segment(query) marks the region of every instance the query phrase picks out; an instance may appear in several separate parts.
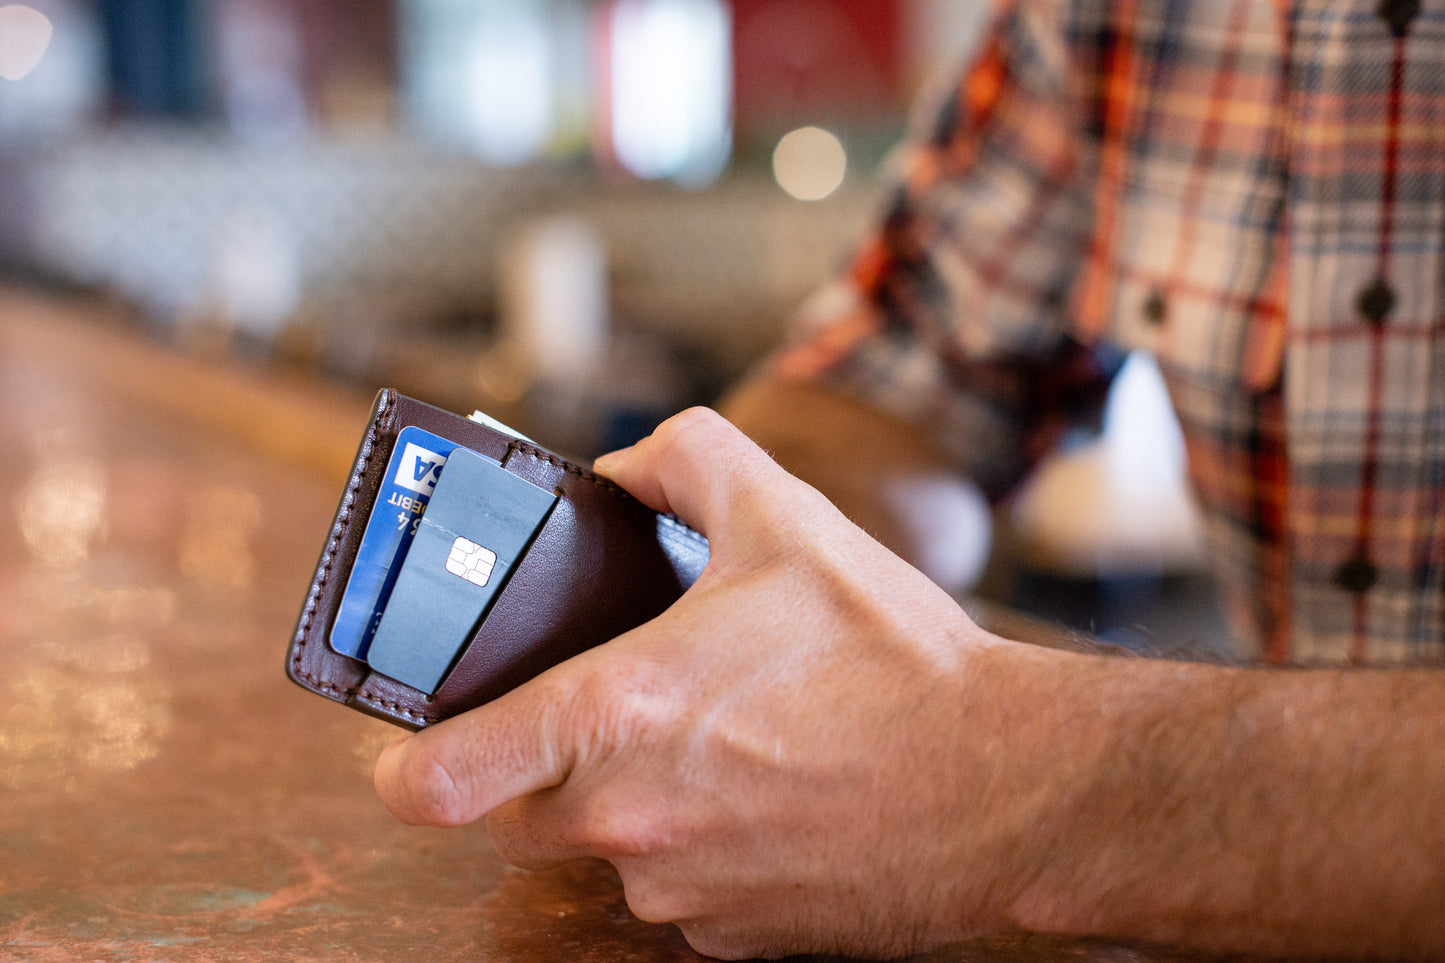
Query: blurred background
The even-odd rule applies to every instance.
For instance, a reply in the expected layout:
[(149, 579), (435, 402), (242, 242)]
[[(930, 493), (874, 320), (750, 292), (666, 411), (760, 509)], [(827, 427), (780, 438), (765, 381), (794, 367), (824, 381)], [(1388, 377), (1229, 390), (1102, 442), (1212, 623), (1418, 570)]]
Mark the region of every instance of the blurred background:
[(530, 392), (563, 387), (595, 396), (575, 412), (549, 411), (547, 435), (587, 452), (715, 390), (775, 341), (782, 321), (810, 289), (837, 267), (874, 207), (875, 171), (901, 130), (906, 103), (929, 69), (966, 51), (981, 5), (934, 0), (225, 0), (40, 0), (0, 6), (0, 257), (9, 273), (104, 290), (131, 305), (169, 339), (300, 363), (334, 376), (397, 385), (447, 404), (506, 410)]
[[(987, 4), (946, 0), (141, 0), (0, 0), (0, 280), (17, 289), (86, 297), (149, 341), (232, 369), (282, 371), (368, 393), (385, 384), (462, 413), (481, 408), (550, 445), (583, 458), (630, 442), (680, 407), (710, 401), (780, 339), (789, 315), (841, 265), (879, 205), (879, 175), (918, 89), (973, 48)], [(1083, 628), (1150, 644), (1179, 634), (1141, 625), (1141, 604), (1183, 614), (1192, 644), (1218, 628), (1211, 597), (1198, 580), (1198, 527), (1182, 488), (1182, 444), (1148, 359), (1135, 359), (1119, 382), (1104, 440), (1075, 446), (1007, 508), (996, 541), (1011, 561), (995, 593)]]

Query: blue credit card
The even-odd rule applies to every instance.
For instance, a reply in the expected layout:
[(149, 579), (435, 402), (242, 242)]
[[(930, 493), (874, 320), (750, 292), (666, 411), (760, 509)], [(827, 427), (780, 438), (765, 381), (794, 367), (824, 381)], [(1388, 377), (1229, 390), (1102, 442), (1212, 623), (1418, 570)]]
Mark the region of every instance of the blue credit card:
[(399, 432), (394, 449), (367, 523), (329, 639), (332, 648), (343, 655), (364, 659), (411, 542), (448, 456), (459, 447), (456, 443), (410, 425)]

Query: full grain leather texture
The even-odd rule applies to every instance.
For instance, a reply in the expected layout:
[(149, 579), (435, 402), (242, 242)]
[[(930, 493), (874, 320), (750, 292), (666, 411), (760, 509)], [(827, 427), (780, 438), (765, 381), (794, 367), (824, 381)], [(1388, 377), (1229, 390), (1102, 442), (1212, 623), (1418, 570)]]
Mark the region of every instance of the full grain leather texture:
[[(709, 557), (707, 539), (674, 518), (651, 511), (610, 481), (539, 447), (386, 389), (379, 394), (299, 618), (287, 658), (287, 675), (305, 689), (414, 730), (483, 704), (572, 656), (608, 640), (662, 613), (699, 576)], [(399, 430), (413, 424), (501, 462), (506, 470), (560, 496), (557, 504), (512, 577), (434, 697), (372, 671), (366, 663), (335, 652), (326, 641)]]

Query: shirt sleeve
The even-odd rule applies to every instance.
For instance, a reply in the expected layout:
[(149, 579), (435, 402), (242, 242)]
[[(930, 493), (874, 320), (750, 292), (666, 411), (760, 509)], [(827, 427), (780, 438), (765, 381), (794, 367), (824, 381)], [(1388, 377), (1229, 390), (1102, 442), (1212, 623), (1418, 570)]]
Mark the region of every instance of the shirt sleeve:
[(847, 275), (832, 288), (824, 313), (804, 310), (795, 326), (793, 342), (769, 361), (774, 376), (818, 380), (922, 428), (940, 452), (995, 500), (1008, 492), (1069, 428), (1096, 419), (1120, 359), (1114, 351), (1077, 342), (1068, 325), (1067, 303), (1074, 276), (1091, 237), (1093, 155), (1057, 4), (1021, 2), (1001, 9), (972, 63), (921, 104), (898, 158), (883, 222), (861, 246)]

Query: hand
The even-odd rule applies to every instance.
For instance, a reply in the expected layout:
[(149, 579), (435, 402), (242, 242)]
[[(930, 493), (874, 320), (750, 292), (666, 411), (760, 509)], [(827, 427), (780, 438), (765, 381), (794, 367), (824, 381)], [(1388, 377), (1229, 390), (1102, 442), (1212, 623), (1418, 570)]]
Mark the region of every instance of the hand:
[(977, 934), (1023, 930), (1183, 944), (1214, 952), (1442, 957), (1445, 952), (1445, 836), (1437, 806), (1445, 791), (1445, 674), (1434, 672), (1273, 672), (1073, 655), (1002, 641), (973, 626), (945, 594), (847, 522), (824, 498), (786, 473), (715, 414), (694, 410), (598, 466), (649, 505), (678, 514), (710, 535), (713, 558), (694, 587), (660, 618), (551, 670), (498, 700), (397, 742), (377, 762), (376, 787), (391, 810), (407, 822), (454, 826), (484, 816), (497, 852), (520, 866), (539, 867), (581, 856), (602, 856), (618, 867), (631, 908), (644, 920), (676, 922), (699, 951), (729, 957), (815, 951), (894, 955)]
[(377, 762), (376, 789), (397, 817), (412, 823), (456, 826), (484, 816), (497, 853), (518, 866), (539, 868), (581, 856), (601, 856), (617, 866), (632, 910), (644, 920), (676, 922), (696, 949), (718, 956), (778, 955), (807, 950), (898, 954), (1003, 925), (1000, 879), (1016, 852), (1011, 834), (972, 834), (999, 785), (1000, 740), (979, 730), (987, 690), (976, 687), (981, 655), (1006, 644), (975, 627), (948, 596), (852, 525), (818, 493), (786, 473), (718, 415), (698, 409), (678, 416), (633, 448), (600, 461), (597, 467), (654, 509), (674, 512), (710, 536), (713, 556), (703, 575), (676, 605), (652, 622), (562, 665), (488, 705), (398, 741)]

